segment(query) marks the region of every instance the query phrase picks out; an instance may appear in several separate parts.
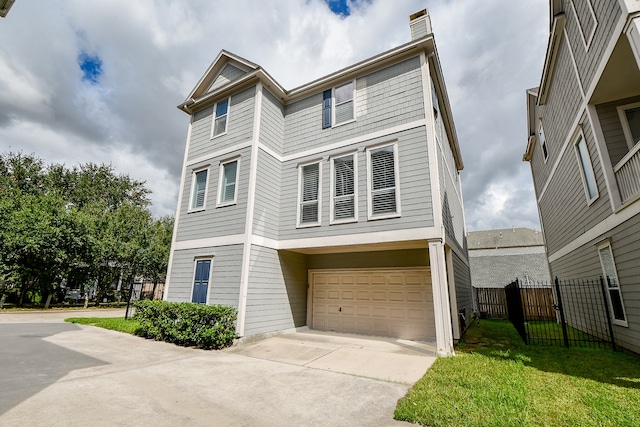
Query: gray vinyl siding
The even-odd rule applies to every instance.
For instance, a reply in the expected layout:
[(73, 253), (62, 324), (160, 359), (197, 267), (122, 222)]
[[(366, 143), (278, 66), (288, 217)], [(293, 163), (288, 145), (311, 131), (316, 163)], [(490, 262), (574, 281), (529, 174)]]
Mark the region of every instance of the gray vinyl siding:
[(309, 269), (337, 269), (360, 268), (386, 268), (409, 267), (429, 267), (429, 256), (428, 249), (413, 249), (386, 251), (362, 252), (323, 254), (309, 255), (307, 261)]
[(286, 251), (280, 251), (253, 245), (251, 251), (251, 258), (246, 310), (245, 336), (282, 330), (306, 325), (307, 303), (307, 271), (305, 255)]
[(603, 274), (596, 244), (606, 238), (610, 239), (612, 250), (621, 290), (622, 299), (627, 317), (628, 327), (614, 325), (614, 332), (617, 344), (640, 354), (640, 265), (638, 261), (638, 254), (640, 250), (640, 215), (636, 215), (629, 220), (573, 251), (569, 254), (551, 263), (552, 275), (561, 279), (596, 278), (601, 277)]
[(260, 142), (279, 154), (283, 153), (284, 129), (285, 120), (284, 115), (284, 107), (280, 101), (267, 90), (263, 88), (262, 108), (260, 130)]
[(208, 93), (220, 87), (221, 87), (245, 74), (244, 71), (230, 64), (226, 64), (210, 87)]
[(461, 249), (465, 249), (464, 234), (465, 228), (463, 206), (461, 197), (463, 196), (457, 192), (460, 178), (454, 162), (452, 153), (448, 144), (438, 147), (439, 161), (439, 174), (441, 194), (442, 210), (442, 215), (446, 236), (447, 242), (455, 244)]
[(582, 174), (578, 161), (573, 138), (570, 142), (562, 157), (551, 182), (539, 204), (541, 219), (544, 225), (548, 254), (552, 254), (578, 237), (611, 214), (611, 208), (604, 178), (602, 166), (593, 135), (593, 129), (585, 112), (581, 118), (583, 134), (588, 148), (598, 188), (599, 197), (589, 206), (585, 193)]
[(187, 161), (206, 156), (210, 153), (232, 147), (235, 145), (248, 141), (252, 138), (254, 113), (255, 91), (255, 85), (232, 96), (229, 107), (227, 123), (227, 132), (223, 135), (211, 139), (211, 131), (213, 116), (213, 105), (195, 113), (193, 117), (191, 136)]
[(585, 0), (591, 2), (596, 16), (597, 24), (594, 35), (587, 51), (581, 33), (579, 23), (573, 9), (569, 4), (565, 5), (566, 27), (566, 33), (572, 48), (581, 82), (584, 89), (586, 90), (594, 79), (596, 70), (604, 56), (604, 52), (612, 37), (613, 31), (621, 15), (621, 11), (617, 1), (605, 0)]
[[(560, 43), (557, 61), (546, 104), (540, 106), (538, 111), (541, 116), (549, 155), (545, 163), (540, 143), (536, 145), (531, 163), (536, 189), (541, 191), (566, 141), (573, 131), (571, 127), (579, 110), (582, 99), (575, 71), (573, 67), (571, 57), (566, 43), (563, 39)], [(538, 125), (536, 120), (536, 130)]]
[[(467, 320), (467, 325), (468, 327), (471, 318), (471, 314), (474, 309), (470, 270), (468, 265), (464, 261), (456, 252), (452, 252), (452, 256), (454, 275), (454, 284), (456, 292), (456, 300), (458, 312), (463, 312), (465, 317)], [(460, 330), (460, 334), (465, 331)]]
[[(180, 219), (176, 227), (178, 228), (176, 240), (181, 241), (224, 236), (244, 233), (245, 229), (251, 157), (251, 148), (248, 147), (194, 166), (186, 169), (185, 185), (180, 206)], [(216, 206), (219, 188), (220, 162), (240, 154), (240, 162), (236, 186), (237, 196), (237, 204), (221, 207)], [(192, 191), (192, 184), (193, 170), (197, 169), (206, 164), (210, 164), (209, 169), (205, 209), (200, 211), (188, 212), (190, 198)]]
[[(282, 180), (280, 210), (280, 239), (289, 239), (334, 236), (376, 231), (385, 231), (434, 226), (429, 175), (426, 134), (425, 127), (418, 127), (387, 137), (379, 138), (317, 155), (285, 162), (282, 168)], [(385, 142), (393, 142), (396, 138), (398, 143), (398, 152), (401, 217), (369, 221), (367, 217), (368, 213), (367, 198), (367, 171), (365, 147)], [(354, 223), (338, 224), (330, 225), (330, 167), (329, 156), (352, 151), (357, 148), (359, 149), (356, 155), (358, 164), (358, 221)], [(296, 228), (297, 199), (298, 193), (298, 164), (322, 159), (321, 227)]]
[(278, 239), (279, 218), (280, 214), (281, 176), (281, 162), (265, 152), (260, 150), (258, 154), (258, 165), (256, 183), (253, 232), (254, 234), (272, 239)]
[(196, 257), (208, 257), (213, 256), (211, 278), (208, 294), (208, 304), (219, 304), (237, 307), (238, 303), (242, 261), (243, 245), (230, 245), (217, 247), (205, 247), (192, 249), (178, 250), (174, 252), (171, 277), (167, 299), (171, 302), (191, 302), (192, 290)]
[(289, 104), (285, 109), (285, 155), (323, 146), (424, 118), (424, 105), (419, 57), (416, 56), (367, 75), (356, 79), (355, 100), (356, 119), (352, 122), (322, 130), (322, 92)]
[(629, 149), (617, 109), (617, 107), (633, 103), (640, 102), (640, 97), (633, 97), (603, 104), (596, 106), (599, 119), (606, 143), (610, 159), (613, 167), (628, 153)]

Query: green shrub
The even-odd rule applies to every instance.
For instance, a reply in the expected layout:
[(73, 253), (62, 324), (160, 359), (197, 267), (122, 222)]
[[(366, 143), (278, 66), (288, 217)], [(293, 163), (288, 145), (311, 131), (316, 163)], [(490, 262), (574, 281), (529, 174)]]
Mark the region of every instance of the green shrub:
[(234, 325), (237, 317), (236, 308), (220, 305), (203, 305), (184, 302), (180, 303), (175, 303), (159, 300), (152, 301), (146, 300), (139, 300), (134, 303), (136, 311), (134, 317), (141, 325), (135, 334), (145, 337), (172, 343), (183, 346), (192, 346), (204, 349), (220, 349), (231, 345), (237, 336)]

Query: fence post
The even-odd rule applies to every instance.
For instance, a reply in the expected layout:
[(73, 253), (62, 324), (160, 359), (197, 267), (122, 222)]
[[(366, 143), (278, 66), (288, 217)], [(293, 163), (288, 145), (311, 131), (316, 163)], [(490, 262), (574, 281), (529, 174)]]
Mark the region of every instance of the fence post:
[(560, 289), (558, 277), (556, 275), (555, 280), (555, 285), (558, 301), (558, 306), (560, 314), (561, 324), (563, 335), (564, 343), (565, 347), (569, 348), (569, 343), (567, 331), (566, 327), (564, 311)]
[[(601, 288), (603, 294), (603, 298), (604, 310), (606, 314), (607, 321), (609, 332), (611, 346), (614, 351), (617, 349), (615, 344), (613, 328), (608, 304), (607, 291), (605, 287), (604, 280), (602, 276), (600, 276), (600, 280)], [(607, 276), (607, 282), (609, 279)]]

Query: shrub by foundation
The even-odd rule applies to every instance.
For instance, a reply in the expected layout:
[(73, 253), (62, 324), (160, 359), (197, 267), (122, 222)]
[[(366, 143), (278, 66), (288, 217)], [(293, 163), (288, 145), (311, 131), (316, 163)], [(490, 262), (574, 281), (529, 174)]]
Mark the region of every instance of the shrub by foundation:
[(145, 300), (135, 301), (135, 312), (134, 319), (140, 323), (140, 328), (136, 331), (137, 335), (189, 347), (191, 346), (204, 349), (220, 349), (231, 345), (237, 336), (234, 325), (237, 317), (236, 308), (220, 305), (203, 305), (185, 302), (179, 303), (174, 303), (158, 300), (153, 301)]

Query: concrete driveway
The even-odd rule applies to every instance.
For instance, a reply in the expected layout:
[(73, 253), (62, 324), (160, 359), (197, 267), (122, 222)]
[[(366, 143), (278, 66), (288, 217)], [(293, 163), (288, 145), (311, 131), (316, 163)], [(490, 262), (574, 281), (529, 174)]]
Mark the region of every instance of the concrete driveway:
[(434, 361), (430, 344), (332, 334), (321, 334), (314, 331), (281, 335), (219, 351), (205, 351), (156, 342), (100, 328), (61, 323), (64, 317), (79, 317), (81, 313), (75, 312), (67, 315), (19, 314), (0, 313), (0, 426), (145, 426), (201, 426), (393, 426), (407, 424), (392, 420), (397, 401)]

